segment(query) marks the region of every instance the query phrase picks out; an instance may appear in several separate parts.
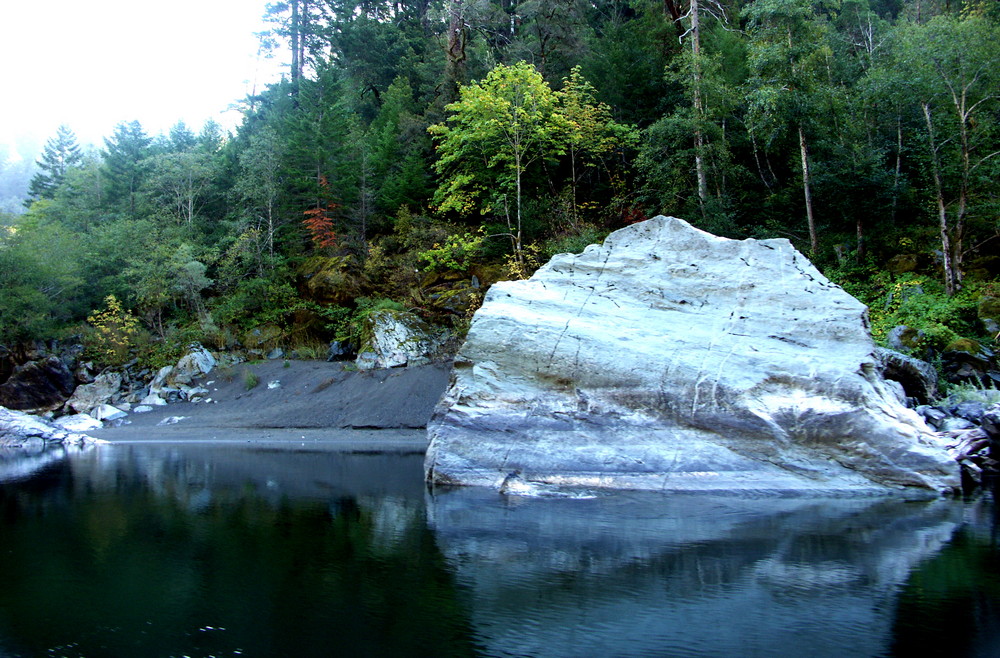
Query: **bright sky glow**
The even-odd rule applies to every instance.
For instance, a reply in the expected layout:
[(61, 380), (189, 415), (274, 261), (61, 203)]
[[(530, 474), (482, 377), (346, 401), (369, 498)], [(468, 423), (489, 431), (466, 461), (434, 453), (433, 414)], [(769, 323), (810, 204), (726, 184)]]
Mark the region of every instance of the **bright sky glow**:
[(239, 114), (226, 109), (253, 91), (277, 79), (281, 71), (279, 62), (259, 59), (256, 33), (264, 29), (262, 20), (267, 0), (173, 0), (164, 3), (139, 0), (46, 0), (42, 2), (11, 0), (0, 5), (0, 147), (46, 141), (63, 122), (75, 132), (81, 144), (92, 143), (100, 147), (118, 122), (139, 120), (148, 134), (164, 133), (180, 119), (196, 132), (211, 117), (229, 129), (238, 124)]

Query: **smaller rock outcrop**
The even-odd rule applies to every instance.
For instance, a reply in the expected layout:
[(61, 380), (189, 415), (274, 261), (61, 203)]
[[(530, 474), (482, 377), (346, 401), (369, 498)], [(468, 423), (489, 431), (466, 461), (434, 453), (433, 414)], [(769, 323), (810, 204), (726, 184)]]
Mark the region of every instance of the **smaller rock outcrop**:
[(364, 330), (366, 342), (365, 348), (358, 355), (357, 364), (360, 369), (389, 368), (428, 363), (442, 345), (442, 338), (428, 324), (412, 313), (392, 310), (379, 310), (370, 314), (366, 320)]
[(23, 412), (0, 407), (0, 447), (35, 447), (50, 443), (81, 445), (99, 441), (84, 434), (68, 430), (58, 426), (38, 416)]
[(90, 413), (95, 409), (110, 402), (115, 395), (119, 393), (123, 380), (122, 375), (116, 372), (108, 371), (100, 374), (95, 378), (93, 383), (78, 386), (65, 405), (77, 413)]
[(16, 367), (5, 382), (0, 387), (0, 405), (10, 409), (38, 412), (52, 410), (62, 406), (72, 393), (76, 384), (74, 375), (63, 361), (54, 355), (41, 360), (31, 361)]

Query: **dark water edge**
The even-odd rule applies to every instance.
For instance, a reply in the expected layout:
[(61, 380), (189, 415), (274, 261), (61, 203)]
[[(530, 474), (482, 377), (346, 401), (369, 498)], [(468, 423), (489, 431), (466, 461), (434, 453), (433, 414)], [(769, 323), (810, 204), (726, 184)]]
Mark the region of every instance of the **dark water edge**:
[(990, 494), (968, 501), (905, 502), (885, 499), (798, 499), (617, 493), (558, 498), (504, 496), (479, 489), (428, 490), (423, 483), (421, 456), (206, 446), (104, 446), (84, 452), (32, 456), (32, 467), (0, 459), (0, 657), (89, 656), (1000, 656), (1000, 557), (997, 510)]

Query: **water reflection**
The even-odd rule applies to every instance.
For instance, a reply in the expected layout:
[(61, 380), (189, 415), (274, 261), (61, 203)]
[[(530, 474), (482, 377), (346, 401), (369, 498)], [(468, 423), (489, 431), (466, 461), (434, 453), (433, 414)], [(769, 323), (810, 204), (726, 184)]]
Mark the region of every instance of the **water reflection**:
[(915, 565), (940, 552), (962, 521), (962, 506), (951, 501), (912, 503), (884, 500), (818, 500), (629, 494), (585, 500), (501, 498), (479, 490), (457, 489), (433, 496), (428, 510), (440, 547), (468, 596), (473, 626), (490, 655), (579, 656), (583, 655), (758, 656), (800, 655), (806, 649), (813, 656), (884, 656), (893, 645), (895, 595)]
[(875, 499), (835, 500), (693, 496), (623, 493), (581, 498), (508, 497), (476, 489), (426, 490), (420, 455), (331, 453), (222, 446), (112, 446), (32, 461), (31, 472), (0, 483), (0, 656), (468, 656), (716, 656), (829, 656), (950, 655), (989, 655), (1000, 642), (1000, 563), (997, 559), (995, 507), (986, 499), (973, 504), (948, 500), (920, 503)]
[(0, 629), (0, 656), (170, 656), (473, 655), (470, 631), (454, 596), (454, 587), (424, 521), (420, 457), (261, 452), (104, 447), (53, 465), (39, 480), (49, 482), (45, 487), (4, 485), (0, 490)]

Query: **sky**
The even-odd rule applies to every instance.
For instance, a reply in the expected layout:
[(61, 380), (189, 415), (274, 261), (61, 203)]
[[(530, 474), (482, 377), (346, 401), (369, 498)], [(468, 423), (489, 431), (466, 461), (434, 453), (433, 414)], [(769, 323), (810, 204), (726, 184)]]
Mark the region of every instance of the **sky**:
[(262, 18), (268, 0), (0, 0), (0, 152), (6, 147), (10, 159), (53, 136), (61, 123), (70, 126), (81, 144), (92, 143), (101, 147), (118, 122), (138, 120), (149, 134), (165, 133), (180, 119), (197, 132), (209, 118), (232, 130), (239, 122), (239, 113), (227, 109), (252, 91), (280, 77), (281, 63), (276, 59), (267, 60), (258, 57), (259, 41), (254, 33), (264, 29)]

